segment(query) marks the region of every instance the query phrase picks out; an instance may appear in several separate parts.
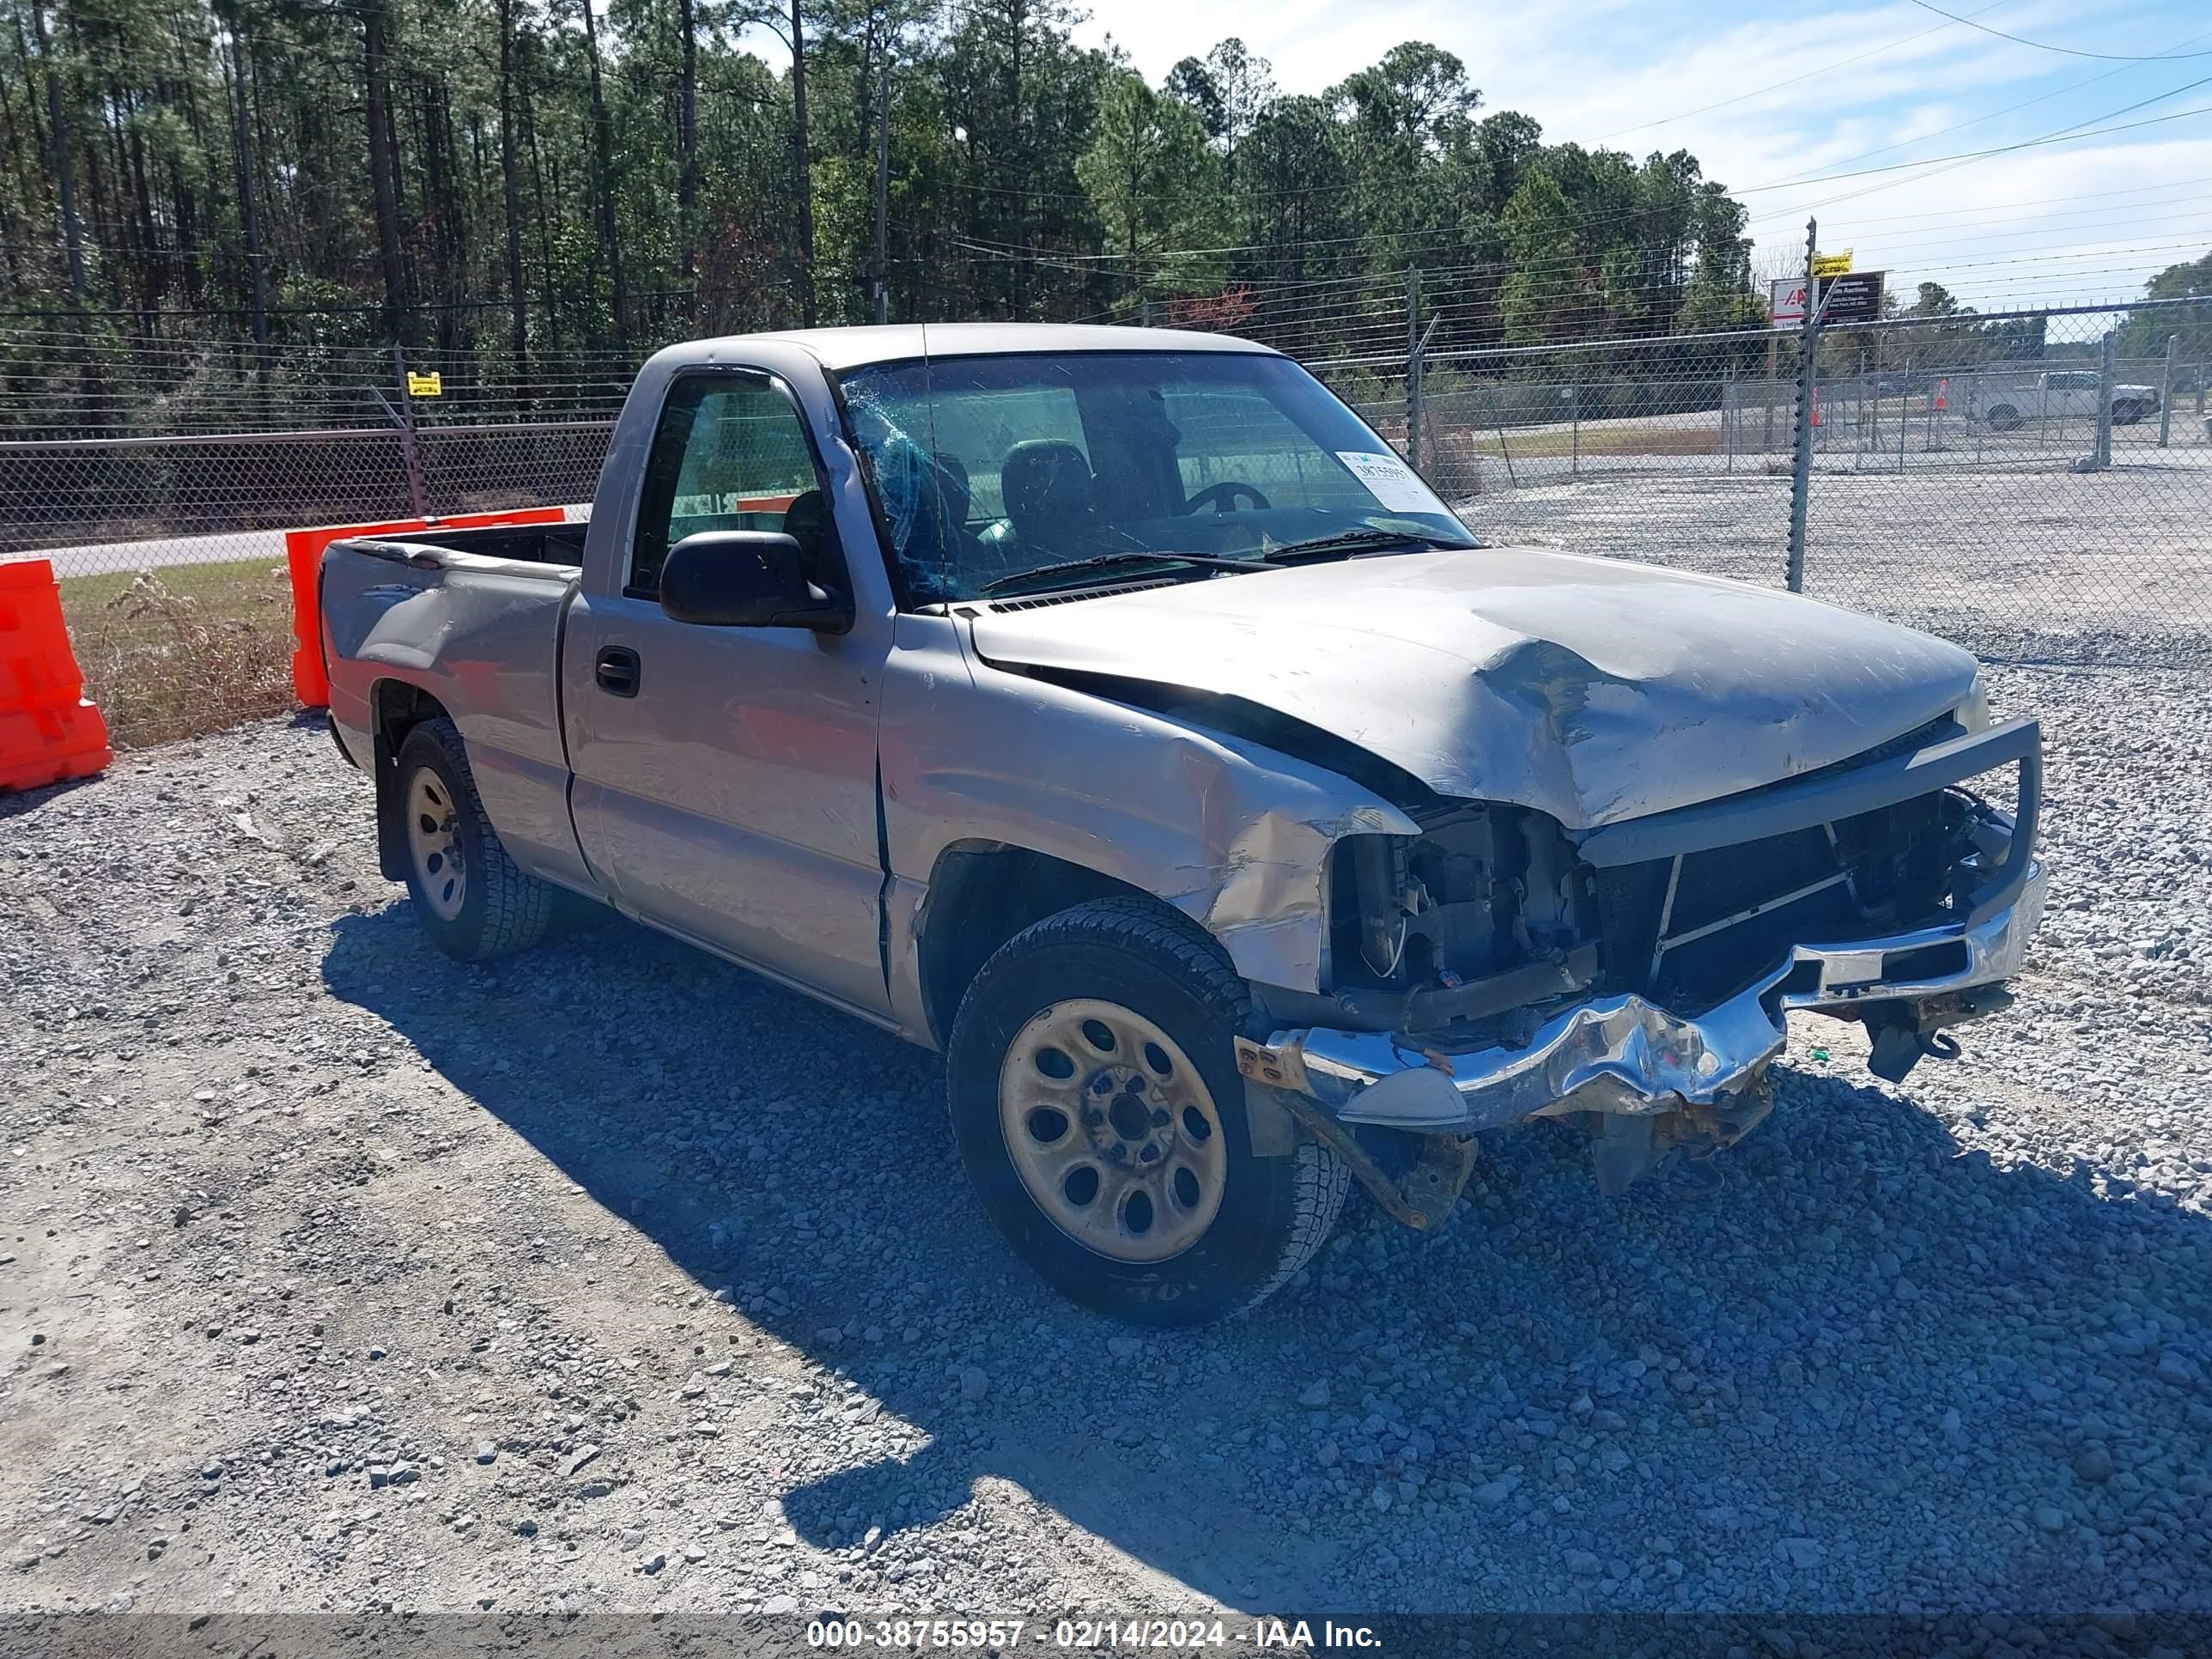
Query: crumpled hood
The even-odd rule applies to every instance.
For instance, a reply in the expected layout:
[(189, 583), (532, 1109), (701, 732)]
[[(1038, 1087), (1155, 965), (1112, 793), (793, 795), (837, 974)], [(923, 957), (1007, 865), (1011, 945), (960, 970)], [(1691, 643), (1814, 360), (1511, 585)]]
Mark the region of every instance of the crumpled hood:
[(1933, 719), (1964, 700), (1977, 669), (1970, 653), (1918, 632), (1797, 596), (1628, 562), (1513, 547), (1364, 558), (1204, 580), (1027, 610), (977, 607), (972, 623), (976, 649), (992, 663), (1104, 675), (1243, 698), (1359, 745), (1449, 796), (1511, 802), (1550, 813), (1571, 830), (1594, 827), (1757, 787), (1843, 760)]

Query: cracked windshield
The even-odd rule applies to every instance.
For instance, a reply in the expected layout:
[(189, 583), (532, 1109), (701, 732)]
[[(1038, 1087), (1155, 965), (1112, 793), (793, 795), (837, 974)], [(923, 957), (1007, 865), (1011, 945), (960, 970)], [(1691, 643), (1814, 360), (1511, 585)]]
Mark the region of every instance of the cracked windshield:
[(1255, 354), (1117, 352), (951, 357), (863, 368), (844, 379), (854, 435), (868, 459), (909, 603), (918, 604), (1082, 586), (1109, 575), (1206, 574), (1286, 555), (1339, 556), (1389, 548), (1474, 544), (1474, 538), (1424, 483), (1337, 398), (1290, 360)]

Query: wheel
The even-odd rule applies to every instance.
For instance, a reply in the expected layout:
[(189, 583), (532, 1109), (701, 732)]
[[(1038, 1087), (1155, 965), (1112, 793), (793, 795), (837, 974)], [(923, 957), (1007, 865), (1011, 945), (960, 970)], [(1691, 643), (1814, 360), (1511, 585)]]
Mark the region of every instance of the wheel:
[(2114, 405), (2113, 418), (2116, 424), (2124, 425), (2132, 425), (2141, 422), (2146, 412), (2142, 405), (2134, 403), (2126, 403)]
[(1014, 938), (986, 963), (960, 1005), (947, 1054), (952, 1127), (964, 1164), (995, 1224), (1033, 1269), (1074, 1302), (1138, 1323), (1170, 1327), (1196, 1325), (1255, 1305), (1289, 1279), (1327, 1239), (1344, 1204), (1350, 1171), (1329, 1149), (1303, 1140), (1287, 1156), (1255, 1156), (1231, 1040), (1252, 1018), (1247, 989), (1216, 944), (1185, 920), (1142, 899), (1094, 900), (1039, 921)]
[(459, 733), (449, 718), (423, 721), (407, 734), (398, 756), (395, 808), (403, 814), (407, 850), (407, 885), (418, 921), (436, 946), (457, 960), (473, 963), (532, 947), (544, 939), (559, 908), (559, 889), (520, 871), (509, 858), (483, 811)]
[(2011, 404), (1999, 404), (1988, 410), (1987, 420), (1991, 428), (2001, 431), (2009, 431), (2018, 428), (2022, 423), (2022, 417), (2018, 409)]

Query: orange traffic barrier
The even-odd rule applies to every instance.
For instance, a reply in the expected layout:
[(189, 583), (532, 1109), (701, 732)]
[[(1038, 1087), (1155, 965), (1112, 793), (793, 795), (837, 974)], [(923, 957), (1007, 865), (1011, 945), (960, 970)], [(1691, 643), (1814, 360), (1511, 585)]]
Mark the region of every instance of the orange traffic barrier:
[(284, 532), (288, 568), (295, 609), (293, 676), (296, 698), (304, 708), (328, 707), (330, 694), (320, 629), (319, 572), (322, 553), (331, 540), (356, 537), (391, 536), (438, 528), (469, 528), (491, 526), (558, 523), (564, 520), (564, 508), (552, 507), (294, 530)]
[(101, 771), (113, 760), (105, 720), (95, 705), (83, 696), (82, 678), (67, 633), (51, 561), (37, 560), (0, 564), (0, 789), (28, 789)]

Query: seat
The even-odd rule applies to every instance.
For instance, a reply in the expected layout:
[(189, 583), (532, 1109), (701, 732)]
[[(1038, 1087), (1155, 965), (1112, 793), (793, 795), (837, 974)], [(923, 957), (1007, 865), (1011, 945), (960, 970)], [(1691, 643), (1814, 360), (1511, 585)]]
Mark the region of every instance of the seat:
[(1077, 445), (1060, 440), (1030, 440), (1015, 444), (1002, 459), (1000, 483), (1006, 517), (988, 539), (1003, 545), (1008, 541), (1028, 550), (1062, 553), (1086, 537), (1096, 507), (1095, 483), (1087, 458)]

